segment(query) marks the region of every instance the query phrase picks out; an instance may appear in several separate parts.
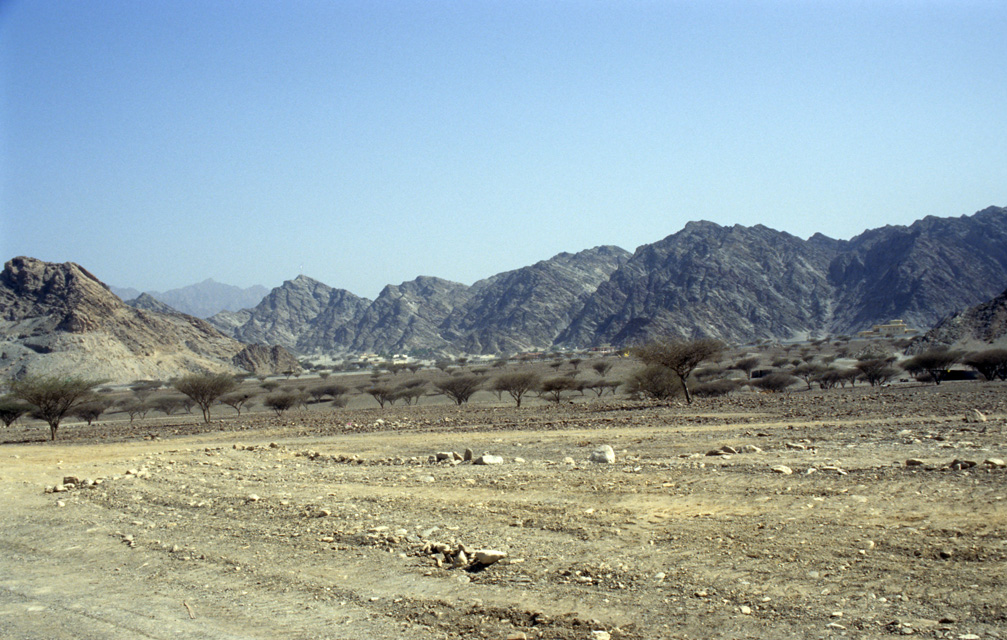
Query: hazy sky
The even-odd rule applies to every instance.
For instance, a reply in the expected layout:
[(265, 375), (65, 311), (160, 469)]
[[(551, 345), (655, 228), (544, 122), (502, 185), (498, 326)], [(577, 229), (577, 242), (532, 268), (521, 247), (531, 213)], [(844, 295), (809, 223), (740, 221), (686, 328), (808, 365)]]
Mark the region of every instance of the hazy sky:
[(1001, 1), (772, 1), (273, 0), (0, 0), (0, 259), (21, 255), (80, 263), (111, 285), (163, 290), (212, 278), (231, 284), (276, 286), (300, 273), (373, 299), (382, 286), (430, 274), (466, 283), (564, 252), (610, 243), (631, 250), (679, 231), (688, 220), (767, 226), (805, 237), (818, 231), (841, 239), (884, 224), (907, 224), (926, 215), (957, 216), (1007, 202), (1007, 5)]

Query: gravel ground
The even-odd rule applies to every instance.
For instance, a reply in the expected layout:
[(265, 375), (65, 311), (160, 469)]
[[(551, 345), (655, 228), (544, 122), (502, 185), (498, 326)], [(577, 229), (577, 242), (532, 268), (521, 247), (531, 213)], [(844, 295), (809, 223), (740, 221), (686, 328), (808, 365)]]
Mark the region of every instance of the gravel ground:
[[(876, 638), (910, 634), (933, 638), (1007, 638), (1007, 470), (1003, 469), (1006, 385), (995, 383), (946, 383), (938, 387), (910, 385), (768, 395), (745, 393), (682, 407), (585, 398), (564, 406), (446, 405), (343, 410), (313, 409), (278, 418), (259, 412), (200, 425), (194, 417), (64, 426), (60, 442), (46, 443), (41, 425), (16, 426), (0, 436), (0, 635), (5, 638), (500, 638)], [(466, 461), (429, 462), (430, 455), (468, 450), (502, 456), (503, 464), (479, 465)], [(617, 459), (611, 464), (589, 462), (592, 451), (610, 445)], [(478, 550), (505, 551), (506, 557), (490, 565), (473, 561)], [(46, 492), (70, 476), (80, 481), (66, 491)], [(976, 409), (987, 421), (967, 421)]]

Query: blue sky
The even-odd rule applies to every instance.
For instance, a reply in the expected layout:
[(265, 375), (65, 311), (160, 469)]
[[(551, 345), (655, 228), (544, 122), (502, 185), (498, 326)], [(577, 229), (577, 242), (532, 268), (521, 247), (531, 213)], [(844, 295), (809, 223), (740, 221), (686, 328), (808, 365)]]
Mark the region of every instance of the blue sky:
[(678, 231), (689, 220), (773, 227), (805, 238), (818, 231), (841, 239), (884, 224), (907, 224), (926, 215), (958, 216), (1007, 201), (1007, 3), (990, 1), (521, 1), (98, 0), (91, 2), (0, 0), (0, 259), (21, 255), (80, 263), (111, 285), (163, 290), (212, 278), (229, 284), (274, 286), (301, 273), (372, 299), (383, 286), (430, 274), (466, 283), (565, 252), (611, 243), (630, 250)]

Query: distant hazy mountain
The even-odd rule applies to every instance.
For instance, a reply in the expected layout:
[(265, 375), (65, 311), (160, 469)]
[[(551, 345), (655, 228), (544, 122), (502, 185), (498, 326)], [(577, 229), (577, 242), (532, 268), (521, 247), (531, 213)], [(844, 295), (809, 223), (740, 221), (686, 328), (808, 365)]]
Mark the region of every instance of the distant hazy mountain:
[(290, 354), (275, 353), (282, 363), (269, 362), (274, 354), (243, 354), (247, 346), (223, 335), (206, 322), (190, 315), (152, 311), (126, 305), (92, 274), (74, 263), (55, 264), (25, 257), (8, 260), (0, 278), (0, 377), (15, 377), (30, 374), (87, 376), (121, 383), (143, 378), (165, 379), (189, 372), (237, 372), (241, 363), (253, 366), (257, 372), (272, 373), (275, 367), (290, 366)]
[[(203, 318), (207, 318), (221, 311), (235, 311), (256, 305), (269, 291), (264, 287), (257, 285), (243, 289), (236, 286), (219, 283), (210, 278), (200, 283), (170, 290), (164, 292), (150, 291), (147, 294), (180, 312)], [(140, 297), (140, 292), (131, 288), (111, 287), (111, 290), (123, 300), (132, 300)]]

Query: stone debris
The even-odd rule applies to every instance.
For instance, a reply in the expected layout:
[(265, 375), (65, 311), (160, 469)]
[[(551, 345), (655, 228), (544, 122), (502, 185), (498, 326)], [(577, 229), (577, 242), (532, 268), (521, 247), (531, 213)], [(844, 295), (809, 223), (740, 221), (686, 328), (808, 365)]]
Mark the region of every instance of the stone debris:
[(790, 475), (794, 472), (790, 467), (783, 465), (776, 465), (771, 468), (772, 472), (786, 475)]
[(613, 448), (609, 445), (602, 445), (597, 448), (591, 453), (589, 458), (591, 462), (609, 464), (615, 463), (616, 459)]
[(984, 462), (984, 464), (990, 467), (999, 468), (1005, 468), (1005, 460), (998, 458), (987, 458)]
[(926, 464), (923, 460), (916, 458), (910, 458), (905, 461), (905, 466), (910, 467), (924, 466)]
[(958, 459), (956, 458), (946, 465), (946, 466), (952, 470), (963, 470), (970, 469), (978, 465), (975, 461)]

